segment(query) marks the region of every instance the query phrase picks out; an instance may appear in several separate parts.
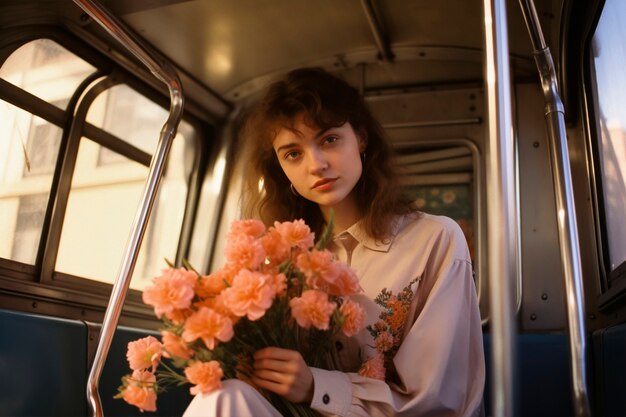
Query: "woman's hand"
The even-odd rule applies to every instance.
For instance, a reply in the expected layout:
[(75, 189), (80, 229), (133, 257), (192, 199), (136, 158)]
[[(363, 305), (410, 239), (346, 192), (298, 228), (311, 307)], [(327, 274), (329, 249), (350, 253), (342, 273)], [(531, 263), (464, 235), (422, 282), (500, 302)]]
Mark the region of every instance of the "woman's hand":
[(313, 397), (314, 382), (312, 373), (299, 352), (292, 350), (284, 349), (273, 347), (268, 347), (255, 352), (254, 357), (252, 381), (260, 387), (280, 395), (294, 403), (310, 403)]

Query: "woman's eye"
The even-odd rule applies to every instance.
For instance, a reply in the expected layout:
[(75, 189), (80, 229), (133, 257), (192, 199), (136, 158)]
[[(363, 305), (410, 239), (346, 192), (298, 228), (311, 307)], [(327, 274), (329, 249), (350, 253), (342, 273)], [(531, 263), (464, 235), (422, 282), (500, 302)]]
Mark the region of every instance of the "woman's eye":
[(330, 136), (325, 137), (325, 143), (333, 143), (337, 141), (339, 137), (332, 135)]
[(286, 159), (291, 160), (296, 159), (300, 156), (300, 152), (296, 151), (291, 151), (287, 153), (286, 153), (284, 157)]

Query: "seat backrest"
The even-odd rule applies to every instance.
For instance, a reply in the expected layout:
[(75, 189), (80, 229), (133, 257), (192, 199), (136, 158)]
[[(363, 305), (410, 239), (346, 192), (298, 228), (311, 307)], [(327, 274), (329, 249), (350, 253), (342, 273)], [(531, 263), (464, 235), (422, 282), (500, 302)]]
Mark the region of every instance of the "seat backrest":
[[(525, 416), (549, 417), (574, 416), (570, 378), (568, 341), (566, 335), (560, 334), (518, 334), (516, 342), (518, 360), (516, 385), (517, 387), (517, 411), (514, 415)], [(487, 375), (485, 390), (485, 397), (486, 415), (491, 416), (491, 334), (485, 334), (483, 338), (485, 349)]]
[(626, 323), (595, 331), (592, 337), (594, 364), (594, 371), (596, 384), (595, 391), (595, 409), (598, 415), (609, 416), (626, 416), (626, 403), (625, 399), (626, 391)]
[(0, 415), (5, 416), (83, 416), (87, 415), (86, 398), (87, 330), (85, 324), (81, 322), (12, 312), (0, 310), (0, 397)]
[[(88, 328), (85, 322), (0, 310), (0, 399), (0, 417), (63, 416), (61, 417), (87, 416), (86, 383), (88, 372)], [(99, 392), (105, 416), (143, 416), (140, 411), (121, 400), (113, 399), (123, 375), (130, 373), (125, 355), (128, 342), (154, 333), (143, 330), (119, 327), (112, 342), (99, 383)], [(191, 399), (188, 386), (173, 388), (157, 400), (158, 412), (149, 414), (155, 416), (180, 416)]]

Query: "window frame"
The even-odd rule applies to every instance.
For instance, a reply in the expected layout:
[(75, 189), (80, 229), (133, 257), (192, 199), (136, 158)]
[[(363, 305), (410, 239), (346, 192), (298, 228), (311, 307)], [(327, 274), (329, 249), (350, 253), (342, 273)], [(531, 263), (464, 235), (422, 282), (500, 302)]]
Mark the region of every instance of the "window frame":
[(605, 0), (600, 0), (589, 6), (590, 18), (589, 25), (584, 35), (584, 45), (582, 49), (582, 103), (584, 116), (583, 121), (587, 147), (591, 189), (591, 198), (593, 207), (597, 246), (598, 266), (600, 274), (598, 305), (599, 310), (606, 313), (615, 311), (617, 309), (626, 310), (626, 259), (611, 271), (607, 225), (604, 197), (604, 190), (600, 150), (600, 128), (596, 111), (599, 107), (594, 60), (592, 53), (592, 41), (605, 6)]
[[(146, 82), (144, 73), (132, 73), (118, 63), (77, 38), (59, 26), (43, 25), (8, 29), (4, 44), (0, 45), (0, 65), (21, 46), (38, 39), (50, 39), (98, 69), (77, 88), (65, 111), (3, 80), (0, 80), (0, 98), (9, 103), (62, 129), (61, 144), (55, 167), (37, 255), (34, 266), (10, 259), (0, 258), (0, 299), (3, 307), (20, 311), (35, 312), (73, 319), (81, 319), (98, 322), (102, 321), (113, 285), (57, 271), (53, 266), (44, 266), (52, 224), (53, 205), (58, 196), (61, 171), (74, 111), (80, 96), (94, 80), (112, 74), (140, 94), (167, 110), (169, 106), (169, 98), (164, 90), (158, 90)], [(183, 119), (193, 127), (197, 134), (197, 153), (194, 157), (193, 168), (187, 178), (187, 192), (176, 257), (178, 263), (188, 255), (190, 241), (193, 230), (193, 219), (198, 203), (204, 174), (210, 164), (213, 152), (208, 139), (215, 133), (211, 122), (203, 113), (195, 114), (192, 106), (183, 113)], [(88, 123), (84, 123), (78, 139), (83, 136), (146, 166), (150, 164), (151, 156), (113, 135)], [(131, 289), (128, 293), (120, 322), (127, 325), (155, 328), (158, 324), (151, 308), (142, 303), (140, 291)], [(61, 203), (67, 205), (69, 193)], [(57, 232), (61, 234), (62, 225)], [(58, 252), (58, 245), (54, 250)]]

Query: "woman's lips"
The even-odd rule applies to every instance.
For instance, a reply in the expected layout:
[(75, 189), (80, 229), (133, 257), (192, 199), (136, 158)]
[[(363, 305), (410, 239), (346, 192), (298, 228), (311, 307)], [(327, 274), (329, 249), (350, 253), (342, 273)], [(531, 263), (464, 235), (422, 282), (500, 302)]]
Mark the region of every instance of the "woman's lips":
[(333, 185), (337, 179), (338, 178), (325, 178), (314, 183), (312, 189), (319, 191), (324, 191), (330, 189)]

